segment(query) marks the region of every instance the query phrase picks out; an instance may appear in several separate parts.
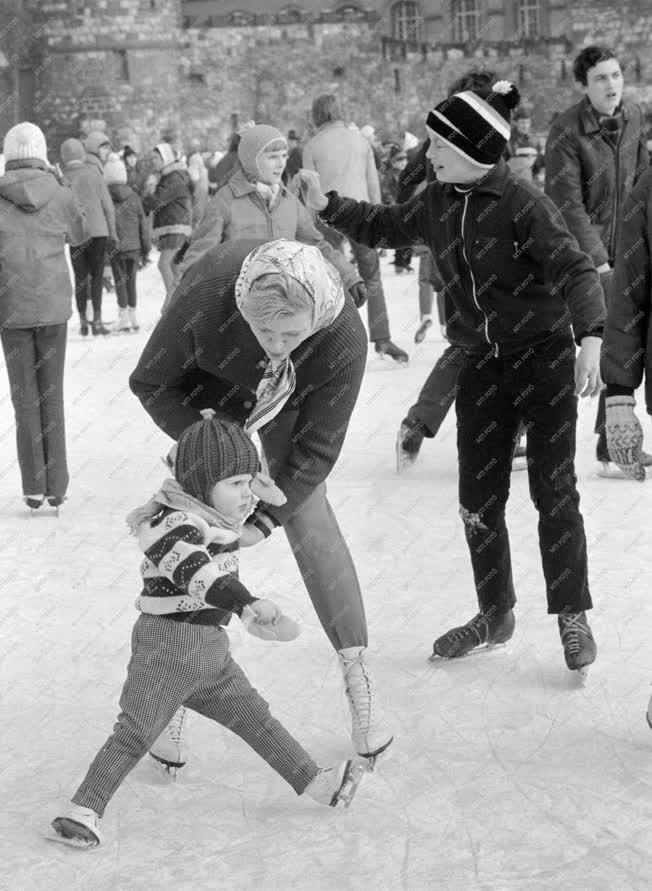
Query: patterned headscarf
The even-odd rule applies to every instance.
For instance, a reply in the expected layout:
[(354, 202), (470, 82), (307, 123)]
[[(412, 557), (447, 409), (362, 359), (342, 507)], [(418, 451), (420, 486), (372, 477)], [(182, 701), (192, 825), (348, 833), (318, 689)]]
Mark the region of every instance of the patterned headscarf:
[[(236, 306), (242, 311), (245, 300), (255, 281), (261, 276), (276, 273), (285, 273), (299, 282), (307, 292), (313, 305), (312, 334), (331, 325), (343, 308), (345, 300), (344, 291), (338, 272), (323, 256), (318, 248), (285, 239), (278, 239), (255, 248), (244, 260), (235, 287)], [(257, 391), (257, 402), (245, 427), (248, 432), (252, 432), (270, 421), (281, 409), (295, 388), (296, 382), (293, 364), (289, 357), (275, 366), (269, 361)]]

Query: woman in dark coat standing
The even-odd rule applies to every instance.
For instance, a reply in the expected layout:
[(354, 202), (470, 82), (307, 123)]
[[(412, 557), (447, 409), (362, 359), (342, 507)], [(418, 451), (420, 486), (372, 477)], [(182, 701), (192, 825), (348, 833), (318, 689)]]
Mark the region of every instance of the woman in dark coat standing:
[(244, 529), (252, 544), (268, 536), (278, 525), (284, 528), (320, 622), (339, 656), (353, 722), (353, 742), (360, 754), (374, 759), (392, 740), (379, 715), (374, 688), (365, 657), (367, 630), (361, 593), (353, 562), (326, 495), (326, 480), (337, 461), (360, 388), (367, 355), (367, 336), (352, 298), (344, 295), (340, 277), (316, 247), (280, 239), (263, 245), (259, 241), (235, 240), (209, 250), (187, 273), (155, 329), (130, 380), (130, 386), (159, 427), (175, 439), (207, 409), (243, 425), (248, 432), (259, 432), (268, 471), (288, 499), (281, 507), (261, 501)]

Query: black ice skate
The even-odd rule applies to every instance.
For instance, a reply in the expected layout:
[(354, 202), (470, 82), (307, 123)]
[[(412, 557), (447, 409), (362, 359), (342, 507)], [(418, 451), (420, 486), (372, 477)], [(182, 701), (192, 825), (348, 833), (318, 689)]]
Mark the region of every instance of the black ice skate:
[(424, 438), (423, 427), (420, 422), (407, 418), (402, 421), (397, 437), (396, 446), (397, 468), (397, 474), (401, 472), (414, 464), (417, 458)]
[(395, 345), (390, 339), (377, 341), (375, 344), (375, 352), (382, 358), (389, 357), (401, 365), (407, 365), (409, 362), (409, 357), (407, 353)]
[(435, 661), (439, 658), (460, 658), (479, 648), (490, 648), (507, 642), (512, 637), (515, 625), (515, 617), (511, 609), (506, 612), (499, 613), (481, 612), (463, 626), (456, 627), (440, 637), (433, 643), (433, 653), (429, 661)]
[(584, 611), (577, 613), (561, 613), (558, 617), (558, 623), (560, 636), (564, 650), (565, 660), (568, 668), (572, 671), (577, 671), (581, 679), (585, 680), (588, 675), (588, 667), (596, 660), (597, 648)]
[(428, 315), (422, 319), (418, 328), (414, 336), (414, 342), (419, 345), (425, 339), (427, 331), (432, 325), (432, 320)]

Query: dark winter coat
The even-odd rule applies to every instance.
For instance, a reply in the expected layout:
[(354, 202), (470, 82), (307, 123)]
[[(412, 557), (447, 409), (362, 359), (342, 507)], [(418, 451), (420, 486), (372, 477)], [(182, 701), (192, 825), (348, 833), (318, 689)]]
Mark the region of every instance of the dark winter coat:
[(154, 193), (143, 197), (143, 205), (146, 212), (153, 214), (153, 234), (156, 238), (168, 234), (181, 234), (189, 237), (191, 233), (192, 211), (192, 202), (190, 177), (187, 171), (178, 161), (164, 169)]
[(129, 185), (121, 184), (110, 184), (108, 189), (115, 208), (115, 212), (117, 236), (116, 250), (121, 253), (134, 252), (146, 256), (150, 250), (149, 228), (141, 201), (137, 194)]
[(624, 103), (622, 111), (622, 125), (617, 148), (600, 123), (587, 97), (559, 115), (552, 124), (546, 144), (545, 155), (545, 192), (559, 207), (569, 229), (577, 239), (581, 249), (587, 252), (597, 267), (607, 263), (613, 265), (625, 197), (649, 164), (646, 142), (646, 124), (639, 106)]
[(327, 223), (355, 240), (372, 247), (398, 247), (425, 243), (431, 250), (442, 281), (449, 341), (471, 352), (486, 352), (490, 345), (495, 355), (515, 353), (547, 339), (552, 332), (572, 324), (577, 343), (586, 335), (601, 335), (604, 318), (604, 297), (596, 268), (567, 229), (555, 205), (533, 185), (513, 175), (502, 160), (466, 194), (451, 185), (434, 182), (404, 205), (374, 205), (343, 198), (331, 192), (328, 206), (319, 214)]
[(607, 395), (631, 394), (640, 386), (645, 374), (645, 396), (647, 412), (652, 413), (652, 170), (648, 170), (641, 178), (625, 201), (621, 237), (617, 250), (612, 291), (604, 335), (601, 366), (603, 379), (607, 385)]
[[(200, 418), (200, 409), (209, 408), (226, 413), (235, 421), (243, 424), (251, 413), (266, 362), (266, 354), (236, 307), (234, 289), (243, 260), (262, 241), (242, 239), (217, 246), (202, 257), (187, 274), (173, 302), (157, 324), (128, 383), (158, 426), (174, 439)], [(340, 453), (362, 381), (368, 349), (365, 330), (353, 301), (347, 296), (343, 310), (329, 327), (314, 333), (291, 354), (296, 369), (296, 389), (281, 412), (298, 411), (297, 432), (284, 464), (275, 475), (275, 482), (287, 496), (287, 504), (279, 508), (265, 504), (263, 509), (279, 523), (284, 523), (330, 473)]]
[(64, 249), (64, 244), (78, 245), (89, 239), (83, 211), (69, 187), (60, 185), (52, 173), (37, 167), (26, 166), (7, 170), (0, 180), (0, 325), (4, 328), (31, 328), (65, 323), (71, 316), (72, 286)]
[(116, 240), (116, 228), (114, 207), (105, 182), (103, 173), (95, 164), (88, 161), (73, 160), (64, 165), (62, 171), (64, 179), (70, 186), (85, 214), (89, 238), (106, 237)]

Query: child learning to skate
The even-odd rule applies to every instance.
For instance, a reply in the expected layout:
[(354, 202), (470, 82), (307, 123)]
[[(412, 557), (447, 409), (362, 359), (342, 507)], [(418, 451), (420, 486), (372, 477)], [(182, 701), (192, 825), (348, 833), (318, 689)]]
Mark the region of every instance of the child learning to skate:
[(174, 458), (175, 479), (168, 479), (152, 500), (127, 518), (145, 555), (141, 568), (144, 586), (136, 604), (141, 612), (132, 633), (132, 653), (120, 701), (120, 711), (114, 731), (97, 754), (65, 814), (53, 820), (54, 839), (79, 847), (96, 847), (101, 841), (99, 822), (108, 803), (131, 770), (146, 753), (182, 704), (233, 730), (301, 795), (305, 793), (316, 802), (332, 806), (350, 803), (364, 769), (351, 759), (321, 771), (306, 751), (270, 713), (269, 708), (230, 655), (227, 635), (221, 626), (228, 623), (233, 611), (244, 619), (247, 629), (261, 638), (288, 640), (298, 635), (296, 626), (272, 601), (254, 598), (238, 579), (238, 549), (243, 523), (254, 507), (253, 491), (265, 490), (265, 500), (285, 498), (267, 477), (258, 478), (259, 458), (252, 440), (237, 424), (210, 417), (187, 428), (178, 441)]
[(601, 388), (599, 365), (605, 301), (594, 265), (567, 229), (555, 205), (532, 184), (514, 176), (501, 158), (510, 133), (510, 112), (521, 99), (515, 85), (502, 81), (482, 88), (456, 93), (437, 105), (427, 116), (428, 153), (438, 179), (404, 205), (380, 206), (344, 198), (333, 192), (324, 195), (315, 172), (301, 171), (307, 202), (320, 212), (321, 219), (356, 241), (370, 246), (400, 247), (423, 243), (429, 246), (444, 284), (448, 339), (465, 352), (456, 395), (460, 509), (471, 559), (480, 612), (472, 619), (435, 640), (435, 657), (460, 657), (481, 645), (505, 642), (513, 635), (515, 598), (505, 514), (514, 441), (520, 421), (526, 425), (530, 493), (539, 516), (539, 542), (550, 614), (556, 614), (567, 667), (583, 673), (596, 656), (596, 647), (585, 613), (592, 606), (588, 583), (586, 542), (574, 468), (577, 396), (597, 395)]

